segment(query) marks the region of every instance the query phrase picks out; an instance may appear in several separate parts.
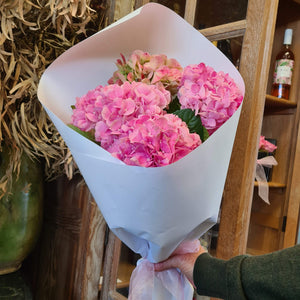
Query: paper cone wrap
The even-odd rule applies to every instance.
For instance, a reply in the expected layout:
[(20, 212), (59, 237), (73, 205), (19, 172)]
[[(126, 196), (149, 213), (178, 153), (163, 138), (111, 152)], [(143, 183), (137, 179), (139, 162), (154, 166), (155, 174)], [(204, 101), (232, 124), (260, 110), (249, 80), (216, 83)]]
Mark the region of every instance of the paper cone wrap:
[(150, 3), (66, 51), (50, 65), (41, 78), (38, 90), (38, 97), (69, 148), (91, 192), (111, 230), (130, 248), (152, 262), (156, 262), (166, 259), (182, 241), (196, 239), (204, 233), (216, 222), (241, 108), (236, 111), (233, 116), (202, 144), (188, 155), (171, 165), (154, 168), (128, 166), (94, 143), (88, 140), (67, 126), (71, 122), (72, 108), (76, 98), (83, 95), (100, 84), (105, 85), (116, 69), (115, 62), (122, 52), (126, 58), (135, 50), (139, 49), (154, 54), (165, 54), (170, 58), (175, 58), (183, 66), (202, 62), (218, 71), (223, 71), (233, 78), (240, 90), (244, 93), (244, 83), (239, 73), (229, 60), (209, 41), (177, 14), (162, 5)]

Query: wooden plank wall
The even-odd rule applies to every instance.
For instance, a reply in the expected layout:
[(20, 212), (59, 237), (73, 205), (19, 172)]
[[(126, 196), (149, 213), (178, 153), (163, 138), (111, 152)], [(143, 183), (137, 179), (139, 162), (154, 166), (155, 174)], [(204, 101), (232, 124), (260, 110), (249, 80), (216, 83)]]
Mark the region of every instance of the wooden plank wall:
[(45, 193), (44, 223), (39, 245), (38, 250), (39, 255), (36, 259), (37, 271), (34, 282), (34, 289), (35, 299), (52, 300), (68, 300), (87, 299), (91, 300), (98, 299), (98, 289), (101, 270), (102, 266), (106, 227), (106, 224), (96, 204), (82, 180), (81, 176), (77, 176), (73, 180), (69, 181), (66, 177), (62, 177), (55, 181), (46, 184)]

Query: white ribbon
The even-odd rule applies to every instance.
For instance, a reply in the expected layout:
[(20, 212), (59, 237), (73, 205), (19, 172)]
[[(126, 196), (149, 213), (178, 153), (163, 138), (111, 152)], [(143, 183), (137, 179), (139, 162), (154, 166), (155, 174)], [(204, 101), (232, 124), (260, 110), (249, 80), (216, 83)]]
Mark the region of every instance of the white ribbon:
[(268, 204), (270, 204), (269, 199), (269, 188), (265, 172), (263, 167), (267, 167), (270, 168), (273, 166), (278, 164), (276, 160), (273, 156), (267, 156), (265, 157), (257, 160), (256, 169), (255, 179), (257, 180), (258, 184), (258, 193), (261, 199), (267, 203)]
[[(128, 300), (166, 300), (164, 299), (173, 300), (192, 300), (194, 291), (194, 288), (187, 278), (183, 275), (179, 269), (171, 269), (160, 272), (154, 272), (154, 264), (143, 258), (142, 258), (137, 262), (137, 266), (132, 273), (130, 281), (129, 294)], [(198, 252), (200, 243), (199, 240), (185, 241), (173, 252), (179, 254)]]

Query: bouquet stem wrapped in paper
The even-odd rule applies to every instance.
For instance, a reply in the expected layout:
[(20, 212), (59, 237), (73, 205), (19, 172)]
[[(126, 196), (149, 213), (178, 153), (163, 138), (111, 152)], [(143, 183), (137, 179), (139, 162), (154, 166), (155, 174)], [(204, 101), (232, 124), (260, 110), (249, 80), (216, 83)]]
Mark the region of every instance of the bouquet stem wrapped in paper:
[(202, 63), (213, 68), (217, 72), (222, 71), (233, 79), (243, 98), (244, 84), (239, 72), (223, 54), (196, 30), (177, 14), (163, 6), (154, 3), (150, 3), (68, 50), (50, 65), (41, 78), (37, 95), (68, 146), (91, 192), (111, 230), (130, 248), (143, 257), (139, 264), (148, 281), (144, 280), (143, 297), (134, 296), (134, 291), (143, 287), (138, 284), (131, 285), (131, 299), (171, 299), (184, 300), (192, 299), (193, 288), (177, 269), (163, 274), (153, 274), (153, 267), (147, 263), (161, 261), (168, 258), (179, 245), (190, 244), (186, 251), (196, 251), (194, 242), (216, 222), (239, 117), (241, 107), (204, 142), (183, 157), (169, 164), (157, 167), (143, 167), (136, 165), (128, 165), (121, 161), (116, 153), (114, 155), (69, 127), (71, 121), (75, 100), (100, 85), (104, 86), (115, 71), (115, 62), (120, 53), (127, 57), (138, 48), (153, 54), (163, 53), (177, 60), (183, 66)]

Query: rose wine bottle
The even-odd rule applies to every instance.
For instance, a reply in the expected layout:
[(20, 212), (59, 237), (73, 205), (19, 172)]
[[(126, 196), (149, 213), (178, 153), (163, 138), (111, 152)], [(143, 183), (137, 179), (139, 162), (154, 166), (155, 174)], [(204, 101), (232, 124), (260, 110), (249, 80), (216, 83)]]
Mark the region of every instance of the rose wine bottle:
[(275, 68), (273, 76), (273, 81), (271, 95), (276, 97), (285, 99), (289, 99), (289, 95), (290, 91), (292, 77), (294, 62), (294, 55), (290, 48), (292, 41), (292, 37), (293, 29), (286, 29), (284, 37), (283, 47), (276, 57)]

